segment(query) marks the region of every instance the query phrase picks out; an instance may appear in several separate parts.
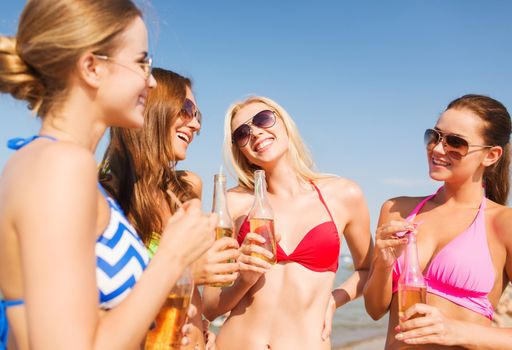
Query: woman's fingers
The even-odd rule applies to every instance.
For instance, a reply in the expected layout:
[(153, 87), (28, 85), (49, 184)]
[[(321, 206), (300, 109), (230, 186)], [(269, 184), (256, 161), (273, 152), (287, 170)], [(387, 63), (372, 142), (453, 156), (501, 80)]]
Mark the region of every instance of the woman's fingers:
[(216, 240), (214, 245), (212, 248), (214, 247), (216, 251), (221, 251), (229, 249), (238, 249), (239, 245), (237, 241), (233, 238), (229, 237), (223, 237), (221, 238)]
[(431, 326), (427, 326), (419, 328), (418, 328), (404, 332), (402, 332), (396, 335), (395, 338), (399, 340), (411, 340), (417, 338), (431, 336), (439, 337), (440, 329), (439, 325), (429, 325)]
[(233, 282), (237, 279), (239, 274), (238, 272), (233, 272), (235, 273), (225, 274), (221, 274), (215, 275), (210, 278), (209, 283), (210, 285), (223, 284), (229, 284)]
[(255, 268), (262, 269), (265, 271), (269, 270), (272, 266), (271, 264), (264, 260), (258, 257), (247, 255), (241, 255), (238, 261), (240, 266), (240, 270), (242, 270), (242, 267), (251, 266)]
[(231, 274), (238, 272), (239, 268), (238, 264), (237, 262), (234, 262), (230, 263), (221, 263), (213, 265), (208, 267), (207, 272), (207, 274), (211, 275), (210, 279), (215, 278), (217, 274), (218, 275)]
[(258, 245), (252, 244), (248, 245), (246, 245), (242, 246), (241, 251), (242, 255), (249, 255), (258, 254), (263, 256), (269, 259), (273, 259), (274, 255), (271, 252), (264, 248)]
[(381, 240), (376, 240), (376, 246), (380, 249), (392, 248), (401, 246), (407, 243), (407, 238), (402, 238), (398, 239), (389, 239), (385, 240), (379, 239)]
[(411, 231), (415, 230), (415, 226), (407, 221), (400, 221), (394, 220), (380, 226), (377, 230), (376, 235), (376, 239), (385, 239), (396, 238), (398, 233), (406, 231)]
[(407, 309), (404, 313), (402, 317), (403, 322), (404, 321), (409, 319), (413, 316), (419, 314), (426, 315), (430, 315), (437, 311), (437, 308), (434, 307), (426, 304), (420, 303), (416, 303)]
[[(267, 272), (270, 268), (256, 266), (252, 264), (248, 264), (241, 262), (239, 264), (240, 268), (240, 272), (255, 272), (259, 274), (263, 274)], [(269, 266), (271, 266), (270, 263)]]
[(260, 234), (250, 232), (245, 236), (244, 240), (244, 244), (249, 244), (252, 242), (256, 242), (262, 244), (263, 244), (266, 242), (265, 238), (260, 235)]
[(231, 249), (224, 250), (216, 254), (216, 260), (223, 265), (230, 260), (236, 260), (240, 256), (240, 252), (239, 250), (235, 248), (231, 248)]

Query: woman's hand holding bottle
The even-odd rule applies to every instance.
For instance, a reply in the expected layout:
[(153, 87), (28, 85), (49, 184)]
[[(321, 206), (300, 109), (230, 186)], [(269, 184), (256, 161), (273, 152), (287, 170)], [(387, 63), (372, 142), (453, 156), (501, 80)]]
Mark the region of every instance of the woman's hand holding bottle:
[(187, 266), (196, 260), (210, 248), (214, 242), (215, 236), (214, 232), (217, 221), (217, 215), (213, 213), (203, 214), (201, 211), (201, 202), (195, 198), (183, 204), (181, 208), (173, 215), (169, 219), (160, 240), (159, 251), (163, 250), (170, 252), (182, 261), (183, 265)]
[(391, 267), (399, 256), (400, 256), (405, 248), (408, 239), (404, 237), (405, 232), (415, 232), (416, 225), (410, 222), (403, 220), (401, 221), (393, 220), (378, 227), (375, 238), (375, 243), (374, 266), (379, 267)]
[(240, 248), (240, 255), (238, 259), (240, 270), (240, 276), (243, 281), (250, 284), (254, 284), (260, 277), (273, 266), (259, 256), (263, 256), (270, 260), (274, 258), (272, 253), (261, 245), (266, 242), (262, 236), (256, 233), (248, 232)]
[(233, 238), (229, 237), (224, 237), (215, 241), (205, 254), (200, 257), (193, 266), (193, 275), (196, 285), (205, 284), (230, 284), (235, 281), (238, 276), (239, 266), (236, 261), (240, 254), (238, 250), (239, 246), (237, 241)]

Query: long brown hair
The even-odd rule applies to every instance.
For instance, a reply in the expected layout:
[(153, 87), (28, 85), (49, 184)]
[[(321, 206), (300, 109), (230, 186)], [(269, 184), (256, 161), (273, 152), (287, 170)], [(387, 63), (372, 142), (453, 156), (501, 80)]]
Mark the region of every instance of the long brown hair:
[(486, 197), (504, 206), (507, 202), (510, 186), (510, 149), (511, 119), (506, 107), (498, 101), (487, 96), (472, 94), (468, 94), (456, 99), (450, 103), (446, 109), (466, 109), (472, 112), (481, 118), (484, 122), (483, 137), (486, 145), (502, 146), (503, 153), (500, 159), (495, 163), (485, 169), (484, 176), (484, 181)]
[(151, 89), (148, 93), (144, 115), (144, 127), (140, 129), (110, 128), (110, 142), (105, 153), (100, 172), (100, 183), (119, 203), (125, 214), (134, 226), (145, 243), (149, 244), (153, 232), (161, 233), (164, 225), (163, 219), (169, 211), (173, 214), (177, 209), (177, 204), (167, 191), (171, 191), (182, 201), (196, 197), (191, 184), (185, 180), (185, 172), (175, 172), (176, 161), (173, 150), (171, 131), (173, 125), (179, 117), (186, 97), (186, 88), (191, 86), (191, 80), (171, 71), (155, 68), (152, 73), (157, 82), (157, 88)]
[(141, 13), (131, 0), (39, 0), (27, 2), (19, 20), (18, 31), (15, 37), (0, 36), (0, 92), (10, 93), (14, 98), (27, 101), (29, 108), (42, 118), (59, 101), (64, 100), (69, 75), (81, 55), (88, 51), (97, 51), (108, 55), (118, 47), (120, 35), (136, 17), (141, 17)]

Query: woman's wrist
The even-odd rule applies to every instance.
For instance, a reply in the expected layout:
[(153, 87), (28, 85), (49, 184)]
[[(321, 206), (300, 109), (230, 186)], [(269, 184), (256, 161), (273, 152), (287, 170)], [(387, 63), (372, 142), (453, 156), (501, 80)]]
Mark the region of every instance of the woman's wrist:
[(377, 252), (374, 256), (372, 263), (373, 269), (377, 269), (382, 272), (383, 271), (390, 271), (392, 270), (395, 263), (395, 261), (391, 262), (391, 263), (382, 258), (383, 257), (379, 254)]
[(348, 293), (343, 289), (341, 288), (337, 288), (332, 291), (332, 295), (335, 303), (334, 304), (335, 309), (344, 305), (350, 301), (350, 297)]

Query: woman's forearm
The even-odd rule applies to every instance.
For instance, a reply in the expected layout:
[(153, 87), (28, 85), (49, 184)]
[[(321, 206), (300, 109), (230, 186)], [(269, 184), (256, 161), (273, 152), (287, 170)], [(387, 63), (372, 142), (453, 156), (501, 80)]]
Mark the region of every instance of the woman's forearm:
[(368, 277), (369, 271), (367, 270), (356, 270), (352, 275), (333, 291), (333, 296), (336, 303), (337, 308), (345, 304), (350, 301), (355, 299), (362, 295), (364, 287)]
[(374, 264), (370, 270), (368, 279), (364, 288), (364, 292), (363, 292), (366, 310), (371, 317), (375, 320), (377, 320), (384, 316), (389, 309), (392, 297), (392, 284), (391, 280), (392, 274), (392, 267), (377, 268)]
[(210, 322), (217, 317), (230, 311), (236, 307), (236, 306), (253, 285), (246, 283), (239, 277), (234, 283), (233, 286), (225, 288), (220, 288), (205, 286), (203, 293), (203, 314)]

